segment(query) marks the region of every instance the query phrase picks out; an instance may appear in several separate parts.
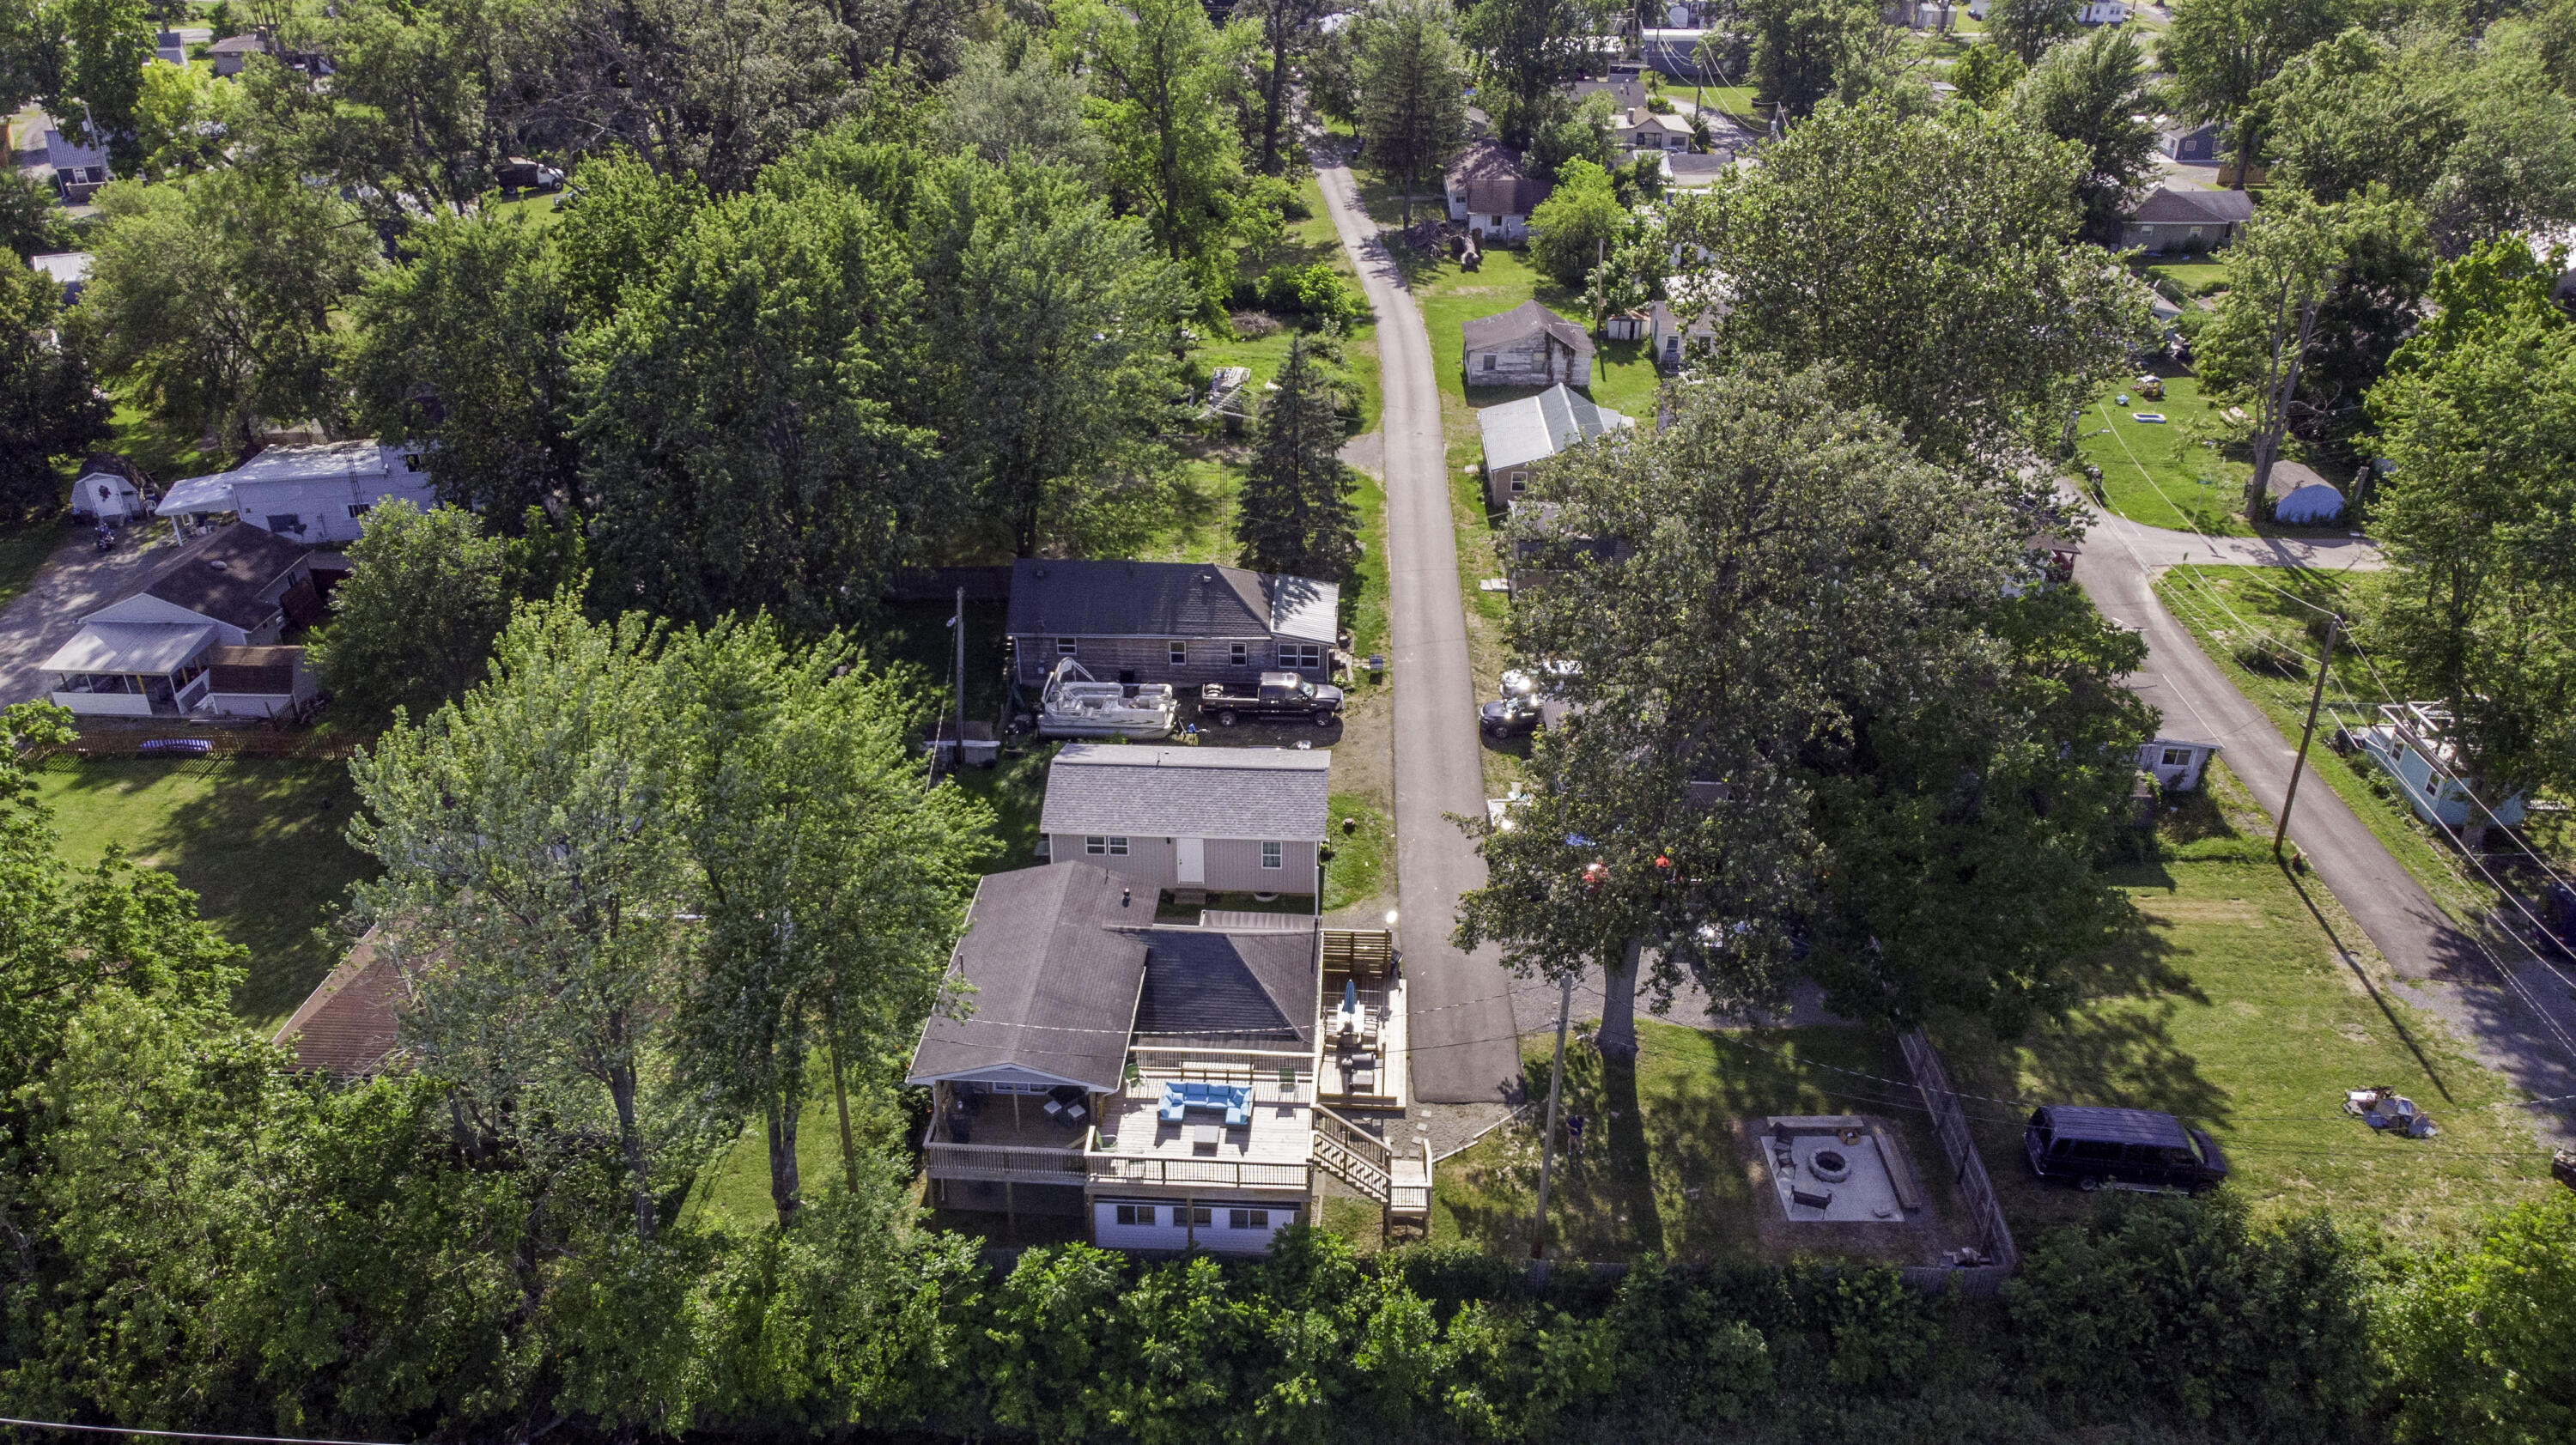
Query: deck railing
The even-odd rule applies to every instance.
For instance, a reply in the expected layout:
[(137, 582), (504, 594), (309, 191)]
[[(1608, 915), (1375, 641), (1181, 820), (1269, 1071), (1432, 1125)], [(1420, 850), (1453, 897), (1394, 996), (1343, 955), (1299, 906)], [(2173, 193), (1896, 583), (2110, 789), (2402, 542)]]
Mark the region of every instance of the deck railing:
[(1299, 1162), (1155, 1157), (1094, 1152), (1086, 1157), (1089, 1181), (1095, 1183), (1146, 1187), (1157, 1186), (1205, 1185), (1218, 1187), (1305, 1190), (1309, 1183), (1309, 1165)]
[(1085, 1156), (1080, 1146), (985, 1145), (932, 1142), (924, 1144), (924, 1168), (931, 1177), (940, 1179), (1061, 1184), (1080, 1184), (1085, 1178)]

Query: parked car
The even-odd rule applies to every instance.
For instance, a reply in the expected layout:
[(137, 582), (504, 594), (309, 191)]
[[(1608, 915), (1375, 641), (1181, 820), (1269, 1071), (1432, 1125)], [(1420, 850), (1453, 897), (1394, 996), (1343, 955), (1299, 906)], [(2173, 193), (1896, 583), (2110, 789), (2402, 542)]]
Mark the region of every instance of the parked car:
[(2107, 1186), (2200, 1191), (2224, 1182), (2230, 1165), (2207, 1133), (2186, 1127), (2171, 1114), (2134, 1109), (2079, 1106), (2045, 1106), (2034, 1111), (2025, 1130), (2025, 1159), (2040, 1178), (2070, 1181), (2087, 1192)]
[(1535, 694), (1516, 693), (1482, 704), (1480, 711), (1480, 728), (1489, 738), (1508, 738), (1529, 734), (1544, 725), (1544, 704)]
[(1206, 683), (1200, 690), (1200, 714), (1228, 727), (1240, 719), (1264, 717), (1311, 721), (1318, 726), (1331, 726), (1338, 718), (1345, 699), (1340, 687), (1310, 682), (1294, 672), (1278, 671), (1261, 673), (1257, 688), (1250, 692), (1232, 692), (1223, 683)]
[(521, 157), (510, 157), (495, 169), (496, 183), (507, 189), (553, 191), (558, 190), (564, 185), (565, 175), (562, 170)]

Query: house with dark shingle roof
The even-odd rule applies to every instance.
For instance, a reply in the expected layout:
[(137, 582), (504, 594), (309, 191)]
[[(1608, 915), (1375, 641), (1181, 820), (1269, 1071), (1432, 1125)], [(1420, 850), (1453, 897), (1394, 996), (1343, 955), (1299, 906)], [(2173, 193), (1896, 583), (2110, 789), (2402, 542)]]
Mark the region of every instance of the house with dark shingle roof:
[(1468, 387), (1543, 387), (1559, 384), (1589, 389), (1596, 347), (1584, 328), (1532, 300), (1499, 314), (1468, 320), (1462, 328), (1462, 365)]
[(1516, 151), (1496, 140), (1475, 140), (1446, 169), (1446, 193), (1450, 219), (1465, 223), (1471, 233), (1510, 240), (1526, 237), (1529, 214), (1552, 193), (1552, 184), (1529, 175)]
[(2217, 250), (2233, 241), (2237, 228), (2249, 220), (2254, 210), (2250, 194), (2240, 190), (2208, 190), (2158, 186), (2130, 204), (2124, 213), (2121, 248), (2143, 248), (2152, 252)]
[(1014, 563), (1005, 627), (1015, 651), (1014, 674), (1023, 686), (1040, 686), (1062, 658), (1075, 658), (1096, 678), (1124, 683), (1168, 683), (1187, 692), (1210, 681), (1249, 686), (1265, 671), (1295, 671), (1310, 681), (1328, 681), (1331, 652), (1338, 639), (1338, 584), (1214, 564), (1023, 558)]
[(1311, 895), (1317, 892), (1319, 849), (1327, 833), (1330, 752), (1326, 750), (1091, 744), (1072, 744), (1058, 753), (1051, 766), (1039, 826), (1054, 863), (1106, 867), (1150, 890), (1185, 888), (1263, 894)]
[[(267, 648), (278, 641), (289, 621), (310, 625), (323, 617), (306, 550), (259, 528), (236, 524), (203, 532), (108, 604), (87, 614), (79, 631), (43, 663), (52, 701), (79, 715), (185, 717), (216, 712), (212, 666), (216, 649)], [(274, 715), (274, 708), (263, 707), (256, 715)]]
[(939, 1207), (1081, 1216), (1094, 1243), (1133, 1249), (1263, 1253), (1278, 1230), (1311, 1212), (1319, 1164), (1316, 1100), (1322, 1059), (1322, 934), (1311, 917), (1281, 917), (1256, 929), (1157, 924), (1153, 890), (1111, 869), (1078, 862), (989, 875), (981, 881), (943, 987), (943, 1004), (925, 1026), (906, 1079), (932, 1092), (932, 1117), (922, 1145), (933, 1201)]

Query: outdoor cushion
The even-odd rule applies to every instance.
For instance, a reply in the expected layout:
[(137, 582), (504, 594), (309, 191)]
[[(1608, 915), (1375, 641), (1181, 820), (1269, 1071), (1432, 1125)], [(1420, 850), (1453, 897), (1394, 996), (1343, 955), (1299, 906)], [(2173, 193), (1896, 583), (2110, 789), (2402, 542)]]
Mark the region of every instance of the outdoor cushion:
[(1182, 1123), (1186, 1112), (1190, 1108), (1223, 1109), (1227, 1126), (1239, 1126), (1248, 1123), (1251, 1103), (1251, 1089), (1197, 1081), (1164, 1084), (1158, 1115), (1160, 1122)]

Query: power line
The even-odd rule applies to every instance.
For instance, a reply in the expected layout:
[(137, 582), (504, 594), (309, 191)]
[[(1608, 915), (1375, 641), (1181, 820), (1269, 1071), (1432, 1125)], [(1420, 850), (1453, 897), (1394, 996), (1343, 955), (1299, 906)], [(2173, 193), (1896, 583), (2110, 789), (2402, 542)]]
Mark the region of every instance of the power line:
[(135, 1428), (0, 1417), (0, 1426), (82, 1433), (206, 1441), (245, 1442), (249, 1445), (391, 1445), (391, 1442), (366, 1442), (314, 1437), (281, 1437)]

